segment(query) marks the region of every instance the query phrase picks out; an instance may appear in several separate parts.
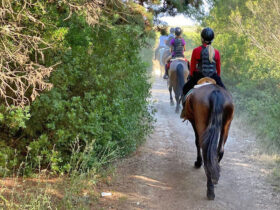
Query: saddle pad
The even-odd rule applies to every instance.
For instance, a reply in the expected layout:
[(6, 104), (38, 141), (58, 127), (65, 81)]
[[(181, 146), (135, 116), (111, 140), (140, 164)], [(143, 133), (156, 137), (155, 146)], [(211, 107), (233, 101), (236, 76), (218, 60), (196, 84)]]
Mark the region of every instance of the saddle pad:
[(204, 84), (195, 85), (194, 88), (198, 88), (208, 85), (212, 85), (214, 83), (202, 83)]
[(185, 61), (185, 58), (173, 58), (175, 59), (171, 59), (170, 61), (174, 61), (179, 60)]
[(184, 96), (183, 101), (183, 103), (185, 103), (188, 97), (193, 91), (193, 89), (192, 89)]

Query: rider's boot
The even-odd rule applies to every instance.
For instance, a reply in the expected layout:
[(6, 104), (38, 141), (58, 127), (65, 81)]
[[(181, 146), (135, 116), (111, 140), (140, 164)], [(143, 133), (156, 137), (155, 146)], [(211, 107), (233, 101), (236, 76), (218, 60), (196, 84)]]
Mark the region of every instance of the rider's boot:
[(168, 79), (168, 64), (165, 64), (165, 73), (163, 77), (163, 79)]

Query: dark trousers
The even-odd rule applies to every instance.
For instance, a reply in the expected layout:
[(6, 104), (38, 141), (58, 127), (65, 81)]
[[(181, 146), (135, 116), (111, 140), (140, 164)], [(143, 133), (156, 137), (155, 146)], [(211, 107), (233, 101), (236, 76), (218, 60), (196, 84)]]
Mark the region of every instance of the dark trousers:
[[(197, 83), (200, 79), (204, 77), (200, 72), (194, 72), (193, 75), (185, 84), (183, 88), (183, 94), (186, 95)], [(221, 80), (220, 76), (218, 76), (216, 73), (210, 77), (215, 80), (217, 85), (218, 85), (226, 89), (222, 81)]]

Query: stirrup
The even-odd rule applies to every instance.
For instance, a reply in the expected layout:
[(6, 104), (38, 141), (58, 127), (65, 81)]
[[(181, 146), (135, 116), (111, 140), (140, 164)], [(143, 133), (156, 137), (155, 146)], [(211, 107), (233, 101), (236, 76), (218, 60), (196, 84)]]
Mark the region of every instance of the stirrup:
[(185, 119), (186, 113), (184, 106), (181, 112), (180, 117), (181, 119)]
[(163, 77), (163, 79), (168, 79), (169, 78), (167, 74), (166, 73)]

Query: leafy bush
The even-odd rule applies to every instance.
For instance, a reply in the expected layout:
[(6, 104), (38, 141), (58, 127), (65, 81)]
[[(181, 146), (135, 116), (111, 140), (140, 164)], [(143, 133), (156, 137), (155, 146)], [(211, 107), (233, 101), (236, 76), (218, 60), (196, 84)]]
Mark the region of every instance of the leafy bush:
[[(146, 43), (149, 32), (145, 30), (145, 23), (143, 17), (128, 7), (117, 7), (117, 10), (128, 10), (126, 21), (122, 22), (123, 17), (106, 13), (101, 13), (100, 24), (93, 26), (88, 23), (86, 14), (74, 13), (70, 17), (68, 7), (58, 8), (48, 4), (45, 10), (49, 13), (48, 22), (54, 24), (45, 36), (55, 43), (54, 47), (45, 52), (45, 61), (48, 66), (60, 62), (56, 69), (52, 74), (49, 82), (53, 84), (52, 90), (44, 93), (33, 102), (29, 109), (17, 109), (6, 116), (0, 114), (0, 119), (4, 127), (8, 125), (14, 129), (13, 138), (21, 138), (16, 145), (11, 144), (12, 140), (8, 138), (9, 144), (3, 146), (9, 149), (2, 155), (0, 150), (0, 165), (4, 168), (23, 167), (22, 173), (28, 174), (36, 169), (41, 170), (46, 168), (56, 173), (68, 172), (72, 170), (86, 170), (118, 157), (126, 155), (135, 150), (152, 128), (152, 113), (147, 99), (150, 97), (147, 67), (141, 60), (139, 53), (141, 49)], [(3, 160), (12, 159), (17, 161), (13, 164), (9, 165)]]

